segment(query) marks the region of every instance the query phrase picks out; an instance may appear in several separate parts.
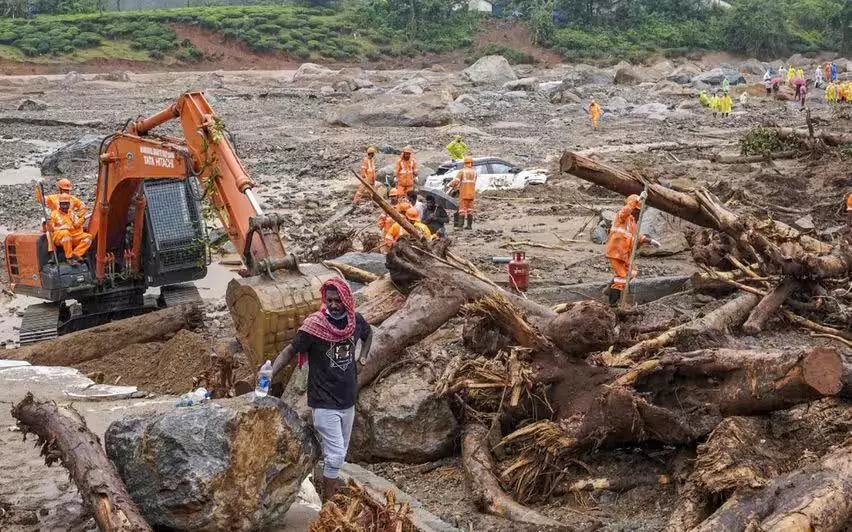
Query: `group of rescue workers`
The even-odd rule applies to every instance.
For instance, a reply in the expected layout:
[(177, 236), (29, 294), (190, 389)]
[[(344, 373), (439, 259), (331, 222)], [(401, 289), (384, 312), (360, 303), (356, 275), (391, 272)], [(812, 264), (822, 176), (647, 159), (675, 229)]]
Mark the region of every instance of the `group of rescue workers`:
[(92, 236), (84, 231), (83, 226), (88, 214), (88, 210), (84, 202), (71, 194), (72, 184), (70, 180), (63, 178), (57, 181), (58, 194), (52, 194), (44, 197), (44, 205), (50, 212), (45, 228), (52, 236), (52, 244), (62, 250), (66, 259), (69, 264), (75, 265), (82, 261), (92, 242)]
[[(420, 201), (418, 194), (414, 189), (419, 174), (418, 167), (412, 146), (406, 146), (402, 150), (394, 166), (395, 186), (391, 187), (387, 194), (389, 203), (429, 239), (446, 237), (445, 226), (449, 219), (446, 209), (439, 205), (434, 194), (429, 193), (425, 194), (425, 202)], [(461, 135), (456, 135), (454, 139), (446, 148), (454, 161), (463, 161), (463, 165), (451, 182), (447, 185), (447, 193), (458, 192), (458, 208), (454, 215), (454, 228), (472, 229), (477, 176), (472, 157)], [(382, 250), (388, 251), (398, 239), (407, 234), (400, 225), (383, 212), (377, 223), (383, 237)], [(361, 164), (360, 177), (373, 188), (376, 184), (375, 156), (377, 149), (371, 146), (367, 150)], [(367, 191), (367, 187), (361, 184), (353, 198), (353, 203), (359, 203)]]

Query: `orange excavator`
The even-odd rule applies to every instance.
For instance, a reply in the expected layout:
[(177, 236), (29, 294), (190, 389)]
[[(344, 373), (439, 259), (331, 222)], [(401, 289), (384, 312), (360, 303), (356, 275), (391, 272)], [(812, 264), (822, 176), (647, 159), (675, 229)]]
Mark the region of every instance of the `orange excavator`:
[[(172, 105), (152, 116), (128, 122), (124, 130), (106, 137), (101, 144), (94, 210), (85, 230), (93, 236), (93, 244), (84, 260), (71, 265), (58, 248), (54, 248), (46, 224), (41, 232), (9, 234), (5, 241), (6, 263), (12, 291), (49, 301), (26, 309), (20, 332), (22, 345), (155, 309), (199, 299), (197, 289), (187, 282), (205, 277), (209, 260), (206, 231), (202, 213), (202, 201), (212, 206), (243, 261), (242, 278), (230, 281), (225, 297), (241, 342), (255, 362), (273, 356), (293, 336), (304, 318), (319, 307), (319, 285), (334, 273), (312, 265), (300, 268), (294, 256), (286, 253), (278, 231), (283, 220), (274, 213), (264, 214), (253, 192), (255, 184), (240, 161), (222, 123), (201, 91), (182, 94)], [(185, 138), (154, 134), (153, 129), (172, 120), (178, 120)], [(145, 296), (149, 287), (161, 287), (159, 297)]]

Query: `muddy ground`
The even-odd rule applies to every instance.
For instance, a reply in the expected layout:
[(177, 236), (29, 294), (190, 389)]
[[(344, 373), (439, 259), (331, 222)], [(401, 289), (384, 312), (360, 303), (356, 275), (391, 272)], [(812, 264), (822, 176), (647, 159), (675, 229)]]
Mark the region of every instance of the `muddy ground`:
[[(713, 118), (707, 110), (685, 103), (696, 99), (693, 93), (675, 94), (650, 85), (585, 85), (574, 90), (583, 100), (594, 94), (606, 110), (600, 130), (593, 132), (581, 103), (552, 103), (546, 93), (531, 90), (525, 97), (508, 98), (499, 87), (471, 87), (457, 70), (437, 68), (423, 71), (364, 71), (375, 86), (376, 102), (396, 98), (384, 92), (415, 76), (427, 78), (428, 93), (472, 94), (467, 112), (454, 115), (452, 124), (439, 127), (342, 127), (329, 125), (325, 117), (342, 107), (368, 99), (362, 92), (328, 92), (329, 82), (293, 82), (293, 71), (131, 74), (131, 82), (120, 82), (51, 76), (0, 78), (0, 232), (35, 229), (41, 213), (32, 196), (32, 178), (39, 176), (39, 159), (58, 146), (86, 135), (109, 135), (129, 119), (161, 110), (183, 91), (204, 89), (235, 141), (240, 156), (258, 184), (257, 192), (266, 208), (289, 216), (290, 223), (282, 234), (291, 250), (300, 255), (310, 251), (324, 221), (349, 204), (357, 185), (349, 170), (357, 168), (366, 145), (378, 145), (377, 168), (393, 163), (400, 147), (414, 145), (420, 165), (434, 168), (447, 158), (443, 147), (460, 132), (475, 155), (499, 156), (522, 168), (546, 167), (550, 172), (548, 184), (520, 191), (483, 193), (478, 200), (474, 231), (451, 231), (457, 253), (464, 255), (498, 282), (506, 283), (505, 266), (492, 264), (492, 257), (509, 255), (512, 240), (556, 246), (566, 249), (524, 248), (531, 266), (531, 286), (539, 287), (608, 280), (611, 275), (601, 247), (589, 239), (596, 211), (619, 209), (623, 198), (556, 171), (563, 150), (602, 149), (599, 159), (682, 188), (707, 186), (739, 211), (764, 212), (789, 224), (810, 213), (818, 232), (843, 224), (842, 197), (852, 183), (848, 161), (834, 157), (778, 161), (772, 164), (723, 165), (709, 161), (714, 153), (737, 153), (737, 141), (751, 126), (762, 123), (803, 127), (805, 119), (797, 104), (752, 96), (747, 106), (737, 105), (729, 119)], [(662, 527), (676, 492), (672, 484), (640, 487), (624, 493), (558, 497), (537, 508), (544, 513), (582, 527), (615, 530), (656, 530)], [(467, 496), (459, 462), (452, 462), (423, 475), (412, 464), (377, 464), (370, 467), (424, 502), (435, 513), (463, 529), (518, 530), (518, 525), (478, 514)], [(102, 372), (109, 383), (116, 380), (158, 393), (187, 392), (206, 346), (195, 338), (188, 338), (156, 372), (144, 372), (145, 360), (156, 358), (161, 346), (80, 366), (85, 373)], [(672, 449), (645, 450), (619, 450), (618, 459), (582, 464), (597, 476), (628, 475), (637, 468), (650, 475), (669, 473), (684, 458)], [(641, 276), (689, 274), (697, 269), (679, 239), (684, 224), (663, 217), (654, 236), (671, 238), (668, 255), (642, 257)], [(209, 318), (201, 334), (208, 344), (234, 334), (222, 300), (226, 281), (234, 274), (224, 266), (215, 264), (201, 288)], [(0, 340), (12, 347), (25, 299), (1, 294)], [(678, 315), (695, 316), (706, 302), (689, 293), (649, 314), (648, 319), (670, 320)], [(96, 169), (93, 158), (74, 162), (66, 176), (74, 181), (77, 195), (91, 201)], [(803, 332), (773, 330), (745, 343), (769, 347), (814, 342)], [(839, 120), (818, 94), (810, 103), (817, 126), (849, 133), (850, 120)], [(352, 231), (375, 232), (376, 208), (365, 202), (339, 223)], [(574, 72), (573, 66), (559, 65), (546, 68), (519, 67), (519, 75), (538, 77), (540, 82), (563, 80)], [(631, 153), (622, 146), (667, 141), (684, 143), (685, 149)], [(636, 107), (657, 101), (668, 107), (662, 120), (634, 113)], [(35, 98), (48, 104), (44, 111), (16, 111), (22, 98)], [(46, 482), (42, 507), (51, 509), (54, 490)], [(1, 453), (0, 476), (12, 470), (9, 453)], [(132, 370), (121, 367), (124, 360), (139, 360)], [(28, 504), (39, 505), (31, 491)]]

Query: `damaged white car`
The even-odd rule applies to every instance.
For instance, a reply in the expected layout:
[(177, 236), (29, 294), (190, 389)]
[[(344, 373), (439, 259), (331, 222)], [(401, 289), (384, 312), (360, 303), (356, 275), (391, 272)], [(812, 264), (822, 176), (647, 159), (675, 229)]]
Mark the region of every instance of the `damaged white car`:
[[(474, 167), (477, 173), (476, 192), (496, 190), (505, 190), (522, 189), (530, 185), (538, 185), (545, 184), (547, 180), (547, 170), (539, 168), (535, 169), (523, 170), (499, 158), (493, 157), (476, 157), (474, 161)], [(427, 177), (421, 188), (432, 190), (444, 190), (463, 166), (463, 161), (453, 161), (441, 165), (435, 173)]]

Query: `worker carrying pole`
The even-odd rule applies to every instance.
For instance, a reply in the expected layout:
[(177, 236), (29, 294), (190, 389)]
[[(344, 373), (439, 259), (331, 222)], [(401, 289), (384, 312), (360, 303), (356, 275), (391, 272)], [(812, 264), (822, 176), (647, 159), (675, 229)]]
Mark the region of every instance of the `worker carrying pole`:
[(633, 279), (639, 274), (634, 264), (634, 258), (638, 245), (650, 245), (656, 247), (661, 247), (659, 242), (639, 232), (639, 223), (647, 195), (647, 191), (643, 191), (641, 195), (631, 195), (626, 198), (625, 205), (616, 215), (612, 223), (605, 249), (606, 257), (610, 260), (613, 271), (613, 278), (608, 293), (609, 304), (615, 307), (627, 292), (626, 288), (629, 279)]

